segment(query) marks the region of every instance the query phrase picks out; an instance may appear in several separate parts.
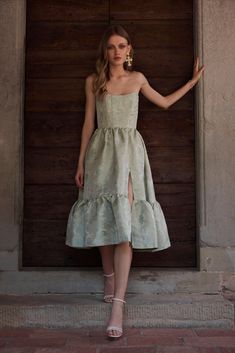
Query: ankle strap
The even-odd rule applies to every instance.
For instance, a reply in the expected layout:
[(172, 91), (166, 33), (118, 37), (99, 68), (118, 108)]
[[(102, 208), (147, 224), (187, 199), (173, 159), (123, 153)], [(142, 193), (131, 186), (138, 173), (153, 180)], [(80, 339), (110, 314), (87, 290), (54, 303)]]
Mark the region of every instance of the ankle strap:
[(117, 301), (124, 302), (122, 303), (126, 304), (126, 301), (119, 298), (114, 297), (112, 300)]
[(106, 277), (109, 277), (115, 274), (114, 273), (114, 272), (110, 274), (102, 274)]

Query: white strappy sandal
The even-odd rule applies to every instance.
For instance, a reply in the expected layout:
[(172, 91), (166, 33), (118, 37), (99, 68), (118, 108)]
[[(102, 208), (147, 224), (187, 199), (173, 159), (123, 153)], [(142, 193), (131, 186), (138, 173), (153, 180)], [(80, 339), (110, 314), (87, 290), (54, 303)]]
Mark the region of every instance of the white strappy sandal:
[[(111, 303), (114, 296), (113, 294), (105, 294), (103, 298), (105, 302), (110, 303)], [(106, 277), (110, 277), (114, 275), (114, 272), (110, 274), (102, 274)]]
[[(123, 329), (120, 327), (111, 325), (109, 326), (108, 326), (106, 330), (107, 334), (108, 337), (112, 339), (116, 339), (121, 337), (123, 334)], [(114, 297), (113, 300), (114, 301), (118, 301), (124, 303), (122, 304), (126, 304), (126, 301), (123, 300), (119, 298)], [(112, 334), (108, 332), (112, 330), (114, 330), (118, 332), (118, 335)]]

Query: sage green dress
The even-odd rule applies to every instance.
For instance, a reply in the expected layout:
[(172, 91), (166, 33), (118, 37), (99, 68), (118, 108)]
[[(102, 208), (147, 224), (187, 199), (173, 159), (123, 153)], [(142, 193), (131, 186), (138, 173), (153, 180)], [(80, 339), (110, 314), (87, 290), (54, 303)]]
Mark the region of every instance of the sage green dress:
[[(117, 244), (128, 241), (132, 244), (133, 251), (147, 251), (152, 252), (162, 250), (171, 246), (166, 223), (160, 204), (156, 199), (150, 166), (145, 144), (142, 137), (136, 128), (138, 115), (139, 92), (133, 92), (128, 94), (118, 95), (107, 94), (103, 101), (97, 98), (96, 103), (97, 121), (98, 127), (90, 138), (85, 155), (84, 166), (84, 189), (79, 189), (78, 198), (71, 208), (68, 218), (66, 236), (66, 245), (71, 247), (88, 249), (94, 247), (113, 244)], [(134, 199), (131, 207), (128, 198), (128, 178), (129, 172), (131, 176)]]

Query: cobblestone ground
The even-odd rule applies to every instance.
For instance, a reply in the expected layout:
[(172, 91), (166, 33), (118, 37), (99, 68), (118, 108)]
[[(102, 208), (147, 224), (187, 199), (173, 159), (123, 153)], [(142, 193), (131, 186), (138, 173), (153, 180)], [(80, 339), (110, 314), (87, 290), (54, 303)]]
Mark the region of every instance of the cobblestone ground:
[(235, 328), (229, 329), (190, 329), (145, 328), (124, 328), (124, 334), (121, 339), (114, 341), (107, 340), (104, 329), (50, 329), (34, 328), (14, 329), (8, 328), (0, 329), (0, 352), (3, 353), (235, 353)]

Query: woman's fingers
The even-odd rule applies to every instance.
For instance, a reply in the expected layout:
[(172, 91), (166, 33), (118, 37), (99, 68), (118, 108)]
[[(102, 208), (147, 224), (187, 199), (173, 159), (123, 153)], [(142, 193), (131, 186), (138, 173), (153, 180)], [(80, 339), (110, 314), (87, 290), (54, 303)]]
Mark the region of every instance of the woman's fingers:
[(76, 173), (75, 178), (75, 182), (78, 188), (83, 188), (84, 178), (84, 171), (83, 167), (79, 166), (79, 167)]
[(80, 188), (80, 182), (79, 175), (76, 175), (75, 178), (75, 182), (78, 188)]
[(83, 188), (83, 184), (84, 178), (83, 174), (81, 174), (81, 183), (80, 181), (81, 188)]
[(193, 76), (193, 77), (196, 82), (200, 79), (201, 75), (205, 68), (204, 65), (199, 69), (199, 57), (196, 57), (195, 62), (194, 60)]
[(77, 187), (81, 187), (79, 185), (79, 180), (76, 176), (75, 178), (75, 182)]
[(205, 68), (204, 65), (198, 70), (199, 77), (200, 77)]
[(194, 73), (197, 73), (198, 71), (199, 62), (199, 58), (197, 57), (195, 60), (194, 69)]
[(76, 182), (76, 186), (77, 184), (78, 188), (83, 188), (83, 174), (78, 174), (79, 175), (76, 175), (75, 180)]

